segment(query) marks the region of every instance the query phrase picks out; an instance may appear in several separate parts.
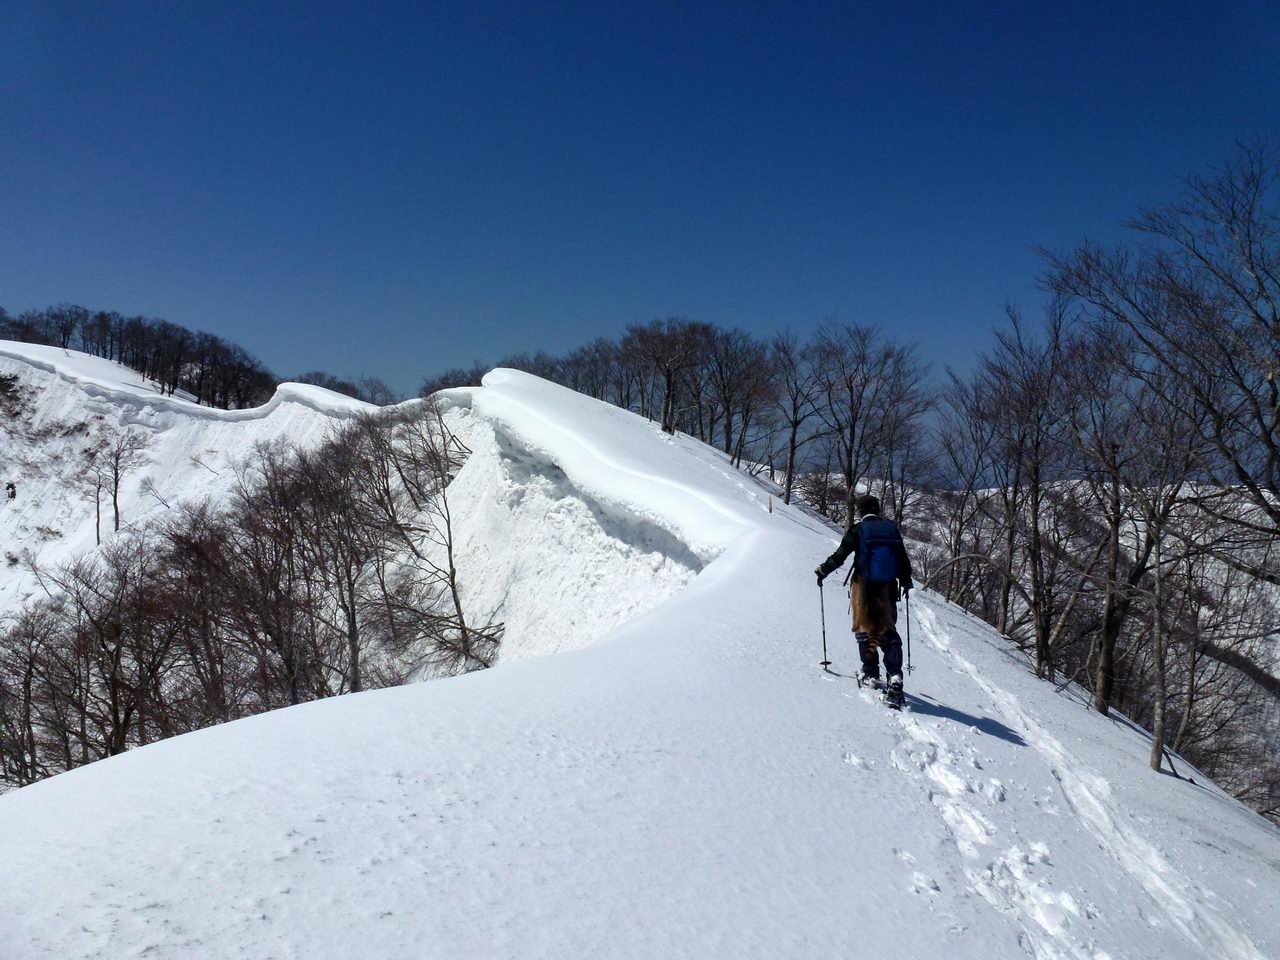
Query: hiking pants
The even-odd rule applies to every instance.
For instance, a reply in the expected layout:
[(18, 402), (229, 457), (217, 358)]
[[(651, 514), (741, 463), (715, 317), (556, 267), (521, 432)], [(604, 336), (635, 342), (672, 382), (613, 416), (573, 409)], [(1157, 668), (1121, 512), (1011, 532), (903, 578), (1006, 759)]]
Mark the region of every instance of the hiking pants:
[[(878, 637), (873, 636), (865, 632), (856, 631), (855, 635), (864, 672), (875, 677), (880, 675), (879, 648), (884, 650), (884, 666), (888, 676), (902, 675), (903, 658), (901, 638), (895, 627)], [(892, 608), (892, 615), (895, 625), (897, 618), (897, 607), (895, 603)]]

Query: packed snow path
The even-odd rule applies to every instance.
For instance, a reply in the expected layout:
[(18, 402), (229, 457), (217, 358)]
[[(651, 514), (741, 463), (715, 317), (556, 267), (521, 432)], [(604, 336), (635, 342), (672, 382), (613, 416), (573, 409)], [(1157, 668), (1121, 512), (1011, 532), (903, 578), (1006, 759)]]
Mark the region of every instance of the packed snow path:
[[(821, 672), (817, 599), (810, 570), (834, 547), (834, 533), (800, 512), (784, 508), (707, 448), (541, 382), (503, 370), (454, 401), (491, 426), (502, 450), (543, 478), (554, 468), (574, 495), (626, 529), (660, 529), (642, 540), (658, 554), (674, 538), (693, 577), (686, 586), (581, 650), (512, 660), (477, 674), (305, 705), (167, 741), (0, 797), (0, 957), (869, 957), (1075, 960), (1280, 957), (1280, 833), (1197, 776), (1197, 785), (1148, 771), (1146, 737), (1119, 719), (1102, 719), (1033, 677), (986, 626), (919, 590), (911, 603), (915, 672), (908, 680), (910, 712), (891, 713), (850, 679)], [(834, 671), (851, 675), (856, 664), (838, 587), (829, 582), (826, 601)], [(476, 470), (469, 482), (494, 482), (500, 471)]]

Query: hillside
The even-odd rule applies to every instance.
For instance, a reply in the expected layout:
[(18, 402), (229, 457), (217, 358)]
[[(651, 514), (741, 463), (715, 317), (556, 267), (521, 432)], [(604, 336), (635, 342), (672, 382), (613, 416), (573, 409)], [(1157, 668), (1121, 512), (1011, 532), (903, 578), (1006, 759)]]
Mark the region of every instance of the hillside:
[[(120, 487), (121, 522), (138, 525), (163, 513), (172, 501), (224, 494), (234, 484), (235, 465), (254, 444), (287, 438), (302, 445), (316, 444), (341, 420), (372, 407), (313, 385), (281, 384), (272, 400), (260, 408), (232, 411), (200, 406), (180, 396), (169, 397), (128, 367), (82, 353), (41, 345), (0, 341), (0, 378), (14, 378), (16, 392), (0, 420), (0, 484), (15, 483), (14, 500), (0, 499), (0, 613), (11, 611), (37, 588), (26, 560), (52, 566), (95, 545), (94, 475), (85, 453), (130, 431), (143, 440), (134, 466), (125, 471)], [(109, 489), (102, 493), (102, 535), (109, 534), (113, 526)]]
[[(160, 742), (1, 796), (0, 956), (11, 957), (929, 957), (1121, 960), (1280, 957), (1280, 832), (1194, 773), (1195, 784), (1148, 770), (1145, 732), (1084, 710), (1072, 692), (1036, 681), (989, 627), (921, 590), (911, 600), (910, 712), (892, 714), (851, 680), (818, 669), (821, 633), (812, 570), (836, 541), (823, 523), (782, 505), (713, 450), (622, 411), (525, 375), (499, 369), (480, 388), (448, 392), (449, 417), (474, 452), (451, 488), (473, 602), (500, 611), (507, 627), (500, 666), (464, 676), (315, 702)], [(32, 383), (40, 424), (74, 422), (81, 410), (153, 431), (153, 468), (138, 467), (126, 515), (146, 514), (145, 478), (167, 499), (224, 476), (237, 451), (267, 436), (316, 437), (354, 405), (288, 386), (263, 410), (218, 414), (46, 357), (13, 358), (5, 344), (0, 368)], [(0, 508), (0, 540), (35, 550), (41, 525), (61, 532), (44, 551), (92, 545), (93, 505), (71, 500), (75, 461), (28, 456), (18, 494), (48, 506)], [(854, 672), (841, 588), (827, 581), (827, 625), (836, 672)], [(30, 585), (6, 573), (0, 607)]]

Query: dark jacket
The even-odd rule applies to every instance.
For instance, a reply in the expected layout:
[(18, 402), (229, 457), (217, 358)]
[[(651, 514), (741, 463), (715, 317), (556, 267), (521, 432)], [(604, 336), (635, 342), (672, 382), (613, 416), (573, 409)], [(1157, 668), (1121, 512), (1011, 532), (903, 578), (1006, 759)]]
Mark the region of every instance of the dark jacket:
[[(861, 550), (860, 520), (846, 532), (835, 552), (822, 563), (819, 569), (825, 577), (840, 567), (852, 554), (854, 558), (854, 570), (858, 570)], [(913, 586), (911, 565), (904, 545), (899, 544), (897, 555), (898, 584), (901, 590), (910, 590)]]
[(856, 573), (858, 569), (862, 543), (858, 522), (846, 533), (837, 549), (818, 569), (824, 577), (839, 568), (852, 553), (854, 560), (854, 579), (850, 593), (850, 604), (855, 634), (860, 638), (882, 638), (896, 635), (897, 603), (899, 593), (913, 588), (911, 566), (904, 545), (899, 544), (896, 560), (898, 574), (897, 583), (863, 583)]

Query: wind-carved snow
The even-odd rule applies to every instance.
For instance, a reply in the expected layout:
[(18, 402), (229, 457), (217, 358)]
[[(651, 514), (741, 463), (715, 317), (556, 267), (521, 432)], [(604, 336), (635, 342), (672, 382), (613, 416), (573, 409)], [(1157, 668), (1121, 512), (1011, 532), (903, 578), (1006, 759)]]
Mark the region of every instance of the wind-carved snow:
[(503, 611), (513, 644), (497, 667), (460, 677), (310, 703), (155, 744), (0, 797), (0, 957), (462, 956), (539, 958), (900, 957), (958, 960), (1251, 960), (1280, 957), (1280, 832), (1197, 775), (1197, 784), (1150, 772), (1142, 732), (1085, 710), (1071, 692), (1040, 682), (990, 627), (918, 589), (901, 624), (914, 631), (916, 671), (906, 679), (910, 713), (891, 713), (849, 678), (857, 660), (837, 585), (825, 590), (829, 651), (840, 677), (817, 669), (822, 634), (811, 569), (834, 547), (837, 532), (777, 502), (705, 445), (661, 434), (652, 423), (512, 371), (495, 372), (480, 389), (450, 393), (451, 416), (475, 452), (450, 491), (475, 528), (462, 534), (459, 563), (472, 573), (467, 603)]
[(654, 607), (690, 583), (705, 564), (669, 531), (616, 505), (608, 510), (576, 486), (560, 468), (494, 430), (493, 425), (465, 411), (449, 414), (449, 421), (472, 452), (449, 488), (451, 510), (458, 519), (456, 546), (465, 604), (471, 613), (505, 624), (499, 655), (501, 662), (583, 648), (634, 617)]

